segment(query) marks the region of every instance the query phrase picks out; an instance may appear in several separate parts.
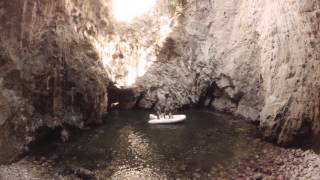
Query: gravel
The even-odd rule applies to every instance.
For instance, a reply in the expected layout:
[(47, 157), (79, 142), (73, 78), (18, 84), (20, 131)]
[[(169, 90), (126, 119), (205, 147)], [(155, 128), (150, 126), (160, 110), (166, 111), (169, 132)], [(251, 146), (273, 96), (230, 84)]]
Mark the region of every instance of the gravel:
[[(192, 179), (245, 179), (266, 180), (277, 179), (281, 180), (292, 179), (302, 180), (306, 179), (311, 180), (319, 180), (320, 176), (320, 155), (311, 150), (293, 149), (287, 149), (276, 147), (274, 147), (263, 151), (258, 155), (241, 159), (233, 164), (228, 166), (228, 168), (221, 166), (212, 168), (210, 172), (201, 172), (201, 171), (193, 173)], [(0, 166), (0, 180), (39, 180), (43, 179), (50, 180), (73, 180), (80, 179), (75, 175), (71, 174), (63, 175), (56, 169), (51, 166), (47, 159), (42, 159), (39, 161), (33, 160), (27, 157), (10, 165), (4, 165)], [(182, 165), (180, 169), (186, 169)]]

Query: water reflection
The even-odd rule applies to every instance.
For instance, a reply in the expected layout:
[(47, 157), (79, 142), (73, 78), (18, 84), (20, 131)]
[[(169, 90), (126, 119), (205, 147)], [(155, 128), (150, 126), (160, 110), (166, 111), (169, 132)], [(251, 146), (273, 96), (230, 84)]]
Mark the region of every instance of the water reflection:
[(151, 126), (150, 124), (150, 129), (153, 130), (167, 131), (168, 130), (181, 130), (185, 128), (184, 124), (169, 124), (165, 125), (159, 124), (152, 124)]
[(128, 151), (131, 152), (133, 157), (142, 161), (146, 160), (152, 153), (152, 148), (149, 144), (149, 139), (148, 139), (141, 133), (137, 131), (133, 130), (134, 129), (130, 126), (125, 126), (124, 128), (120, 129), (120, 142), (122, 148), (127, 148)]

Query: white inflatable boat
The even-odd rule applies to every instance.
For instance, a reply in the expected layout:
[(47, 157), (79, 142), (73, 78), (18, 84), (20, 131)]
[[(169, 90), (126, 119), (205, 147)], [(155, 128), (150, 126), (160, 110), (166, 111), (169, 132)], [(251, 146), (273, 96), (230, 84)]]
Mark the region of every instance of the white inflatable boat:
[(157, 119), (157, 116), (153, 114), (151, 114), (149, 115), (150, 121), (149, 119), (148, 123), (153, 124), (168, 124), (181, 122), (185, 120), (186, 119), (186, 115), (173, 115), (173, 118), (163, 118)]

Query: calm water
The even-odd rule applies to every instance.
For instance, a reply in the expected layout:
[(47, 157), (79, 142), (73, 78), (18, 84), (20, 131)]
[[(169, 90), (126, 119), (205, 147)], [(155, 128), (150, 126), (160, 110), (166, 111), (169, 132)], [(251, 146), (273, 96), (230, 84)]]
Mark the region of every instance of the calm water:
[(222, 114), (199, 110), (184, 111), (187, 115), (187, 119), (184, 123), (169, 125), (151, 125), (147, 123), (149, 111), (123, 111), (111, 113), (103, 126), (82, 133), (71, 139), (70, 142), (54, 147), (50, 146), (39, 149), (37, 155), (46, 154), (46, 156), (50, 156), (54, 155), (60, 157), (53, 162), (55, 168), (62, 170), (68, 166), (84, 167), (96, 171), (99, 177), (103, 178), (122, 179), (154, 179), (177, 178), (189, 179), (194, 177), (209, 178), (211, 170), (217, 167), (223, 167), (228, 168), (229, 165), (235, 162), (240, 158), (246, 157), (260, 151), (263, 147), (254, 142), (256, 134), (255, 127), (233, 117)]

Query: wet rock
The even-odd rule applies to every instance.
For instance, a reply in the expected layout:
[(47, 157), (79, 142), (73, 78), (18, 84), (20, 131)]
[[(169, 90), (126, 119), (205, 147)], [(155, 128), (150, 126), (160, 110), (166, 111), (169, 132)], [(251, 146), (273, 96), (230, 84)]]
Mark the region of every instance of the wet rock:
[(96, 179), (95, 174), (95, 173), (87, 169), (83, 168), (79, 168), (75, 170), (75, 174), (80, 178), (84, 180), (92, 180)]
[(60, 139), (61, 137), (62, 142), (66, 142), (69, 138), (69, 132), (65, 129), (64, 128), (61, 132)]
[(254, 177), (255, 180), (263, 180), (264, 177), (263, 174), (259, 173), (257, 174), (255, 174)]
[(236, 104), (233, 103), (232, 100), (226, 97), (218, 97), (220, 98), (215, 98), (212, 102), (211, 107), (215, 109), (216, 110), (223, 112), (233, 113), (235, 112), (237, 108)]
[(192, 174), (194, 178), (200, 178), (202, 176), (198, 173), (194, 173)]
[(6, 97), (0, 92), (0, 126), (1, 126), (10, 118), (11, 114), (11, 110), (10, 106), (11, 106), (8, 101)]
[(42, 156), (40, 157), (40, 161), (44, 162), (46, 159), (46, 157)]
[(183, 165), (185, 164), (179, 166), (179, 170), (184, 171), (187, 169), (187, 165)]

